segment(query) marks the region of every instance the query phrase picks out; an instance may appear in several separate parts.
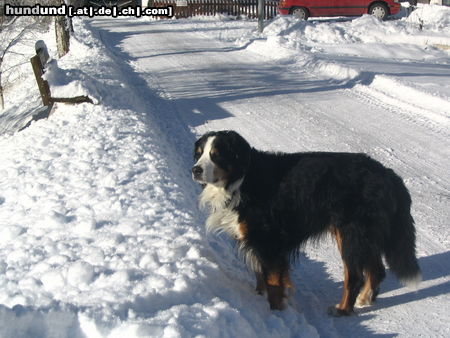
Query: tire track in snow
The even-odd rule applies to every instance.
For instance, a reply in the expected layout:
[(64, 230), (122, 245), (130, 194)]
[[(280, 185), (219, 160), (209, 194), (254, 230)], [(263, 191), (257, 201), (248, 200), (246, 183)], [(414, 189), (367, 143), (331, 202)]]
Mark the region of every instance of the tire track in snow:
[(382, 91), (374, 88), (370, 85), (355, 85), (357, 86), (346, 92), (360, 100), (366, 102), (372, 106), (381, 107), (393, 113), (398, 115), (406, 120), (417, 124), (428, 129), (434, 133), (448, 137), (449, 135), (450, 119), (447, 117), (439, 115), (432, 111), (417, 106), (410, 102), (406, 102), (402, 99), (393, 97)]

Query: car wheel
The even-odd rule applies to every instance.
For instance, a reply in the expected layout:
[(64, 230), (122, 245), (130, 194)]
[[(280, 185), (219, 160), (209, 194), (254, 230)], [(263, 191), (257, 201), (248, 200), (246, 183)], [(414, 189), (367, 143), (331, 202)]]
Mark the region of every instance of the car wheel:
[(301, 20), (307, 20), (309, 16), (309, 13), (307, 9), (303, 7), (292, 7), (290, 14)]
[(370, 14), (381, 20), (385, 20), (388, 17), (389, 13), (388, 7), (385, 4), (381, 3), (376, 3), (369, 8), (369, 14)]

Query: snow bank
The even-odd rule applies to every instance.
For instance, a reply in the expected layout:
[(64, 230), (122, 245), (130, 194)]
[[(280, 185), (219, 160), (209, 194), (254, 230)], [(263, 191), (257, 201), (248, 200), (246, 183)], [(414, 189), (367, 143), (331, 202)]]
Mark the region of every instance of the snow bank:
[(417, 24), (421, 24), (428, 30), (432, 30), (440, 33), (443, 35), (450, 33), (450, 7), (435, 5), (419, 5), (418, 9), (412, 12), (406, 20), (407, 22)]
[[(46, 64), (46, 71), (42, 77), (47, 81), (51, 89), (52, 98), (69, 98), (77, 96), (89, 96), (95, 104), (99, 103), (97, 98), (99, 95), (97, 91), (97, 87), (98, 83), (88, 75), (77, 69), (61, 69), (58, 65), (57, 60), (53, 59)], [(79, 52), (80, 50), (78, 44), (71, 46)]]
[(48, 337), (66, 337), (81, 338), (85, 336), (80, 328), (80, 324), (78, 319), (76, 313), (68, 311), (61, 311), (56, 308), (38, 311), (30, 307), (25, 307), (18, 305), (10, 309), (0, 305), (0, 333), (2, 337), (16, 337), (25, 338)]
[[(363, 44), (383, 44), (380, 49), (390, 48), (388, 49), (398, 48), (399, 44), (429, 45), (437, 43), (450, 43), (450, 27), (448, 22), (450, 18), (450, 9), (442, 6), (421, 6), (408, 17), (400, 20), (381, 21), (370, 15), (366, 15), (350, 20), (313, 20), (302, 22), (290, 16), (281, 16), (274, 19), (265, 29), (264, 34), (268, 36), (283, 36), (288, 46), (307, 47), (317, 49), (326, 48), (330, 45), (341, 45), (352, 44), (356, 55), (366, 55)], [(421, 19), (425, 25), (421, 28), (419, 24)], [(383, 57), (396, 57), (388, 54)], [(377, 53), (376, 49), (370, 52)], [(409, 57), (414, 58), (415, 54)]]
[[(278, 16), (267, 24), (262, 35), (258, 32), (256, 22), (249, 20), (243, 21), (235, 20), (225, 17), (195, 17), (188, 20), (189, 26), (198, 29), (199, 34), (215, 37), (220, 40), (229, 42), (234, 41), (237, 45), (249, 48), (255, 52), (275, 58), (281, 53), (280, 58), (286, 61), (286, 53), (283, 48), (294, 49), (299, 58), (299, 52), (335, 52), (340, 54), (411, 60), (420, 60), (430, 58), (448, 57), (448, 53), (426, 47), (438, 44), (450, 44), (450, 8), (443, 6), (419, 4), (418, 8), (407, 17), (404, 11), (401, 16), (394, 20), (381, 21), (369, 15), (353, 18), (313, 18), (306, 21), (301, 21), (291, 16)], [(215, 29), (203, 30), (201, 25), (206, 22)], [(276, 49), (274, 42), (274, 36), (279, 37)], [(262, 39), (267, 39), (267, 46), (263, 46)]]
[[(382, 95), (390, 101), (405, 106), (439, 123), (448, 123), (448, 111), (450, 111), (450, 87), (445, 78), (440, 79), (436, 76), (431, 77), (435, 67), (448, 67), (448, 51), (441, 46), (450, 46), (450, 8), (430, 5), (421, 5), (409, 17), (398, 20), (381, 21), (370, 15), (366, 15), (351, 19), (324, 19), (300, 21), (290, 16), (279, 16), (266, 26), (264, 32), (265, 40), (256, 39), (246, 48), (250, 51), (294, 65), (298, 68), (305, 68), (318, 75), (343, 83), (350, 87), (356, 86), (367, 94), (370, 90), (375, 97)], [(418, 63), (415, 71), (405, 76), (402, 66), (408, 63)], [(433, 71), (420, 70), (422, 62), (430, 62), (429, 68)], [(370, 63), (373, 68), (367, 68)]]

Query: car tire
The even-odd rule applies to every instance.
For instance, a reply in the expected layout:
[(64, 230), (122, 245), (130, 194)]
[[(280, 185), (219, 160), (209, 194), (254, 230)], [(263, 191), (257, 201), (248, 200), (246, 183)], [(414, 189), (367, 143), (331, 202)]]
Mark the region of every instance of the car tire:
[(307, 20), (309, 16), (309, 12), (306, 8), (302, 7), (292, 7), (290, 11), (290, 14), (297, 18), (301, 20)]
[(385, 20), (388, 16), (389, 14), (389, 10), (387, 6), (385, 4), (381, 3), (374, 3), (369, 9), (369, 14), (370, 14), (381, 20)]

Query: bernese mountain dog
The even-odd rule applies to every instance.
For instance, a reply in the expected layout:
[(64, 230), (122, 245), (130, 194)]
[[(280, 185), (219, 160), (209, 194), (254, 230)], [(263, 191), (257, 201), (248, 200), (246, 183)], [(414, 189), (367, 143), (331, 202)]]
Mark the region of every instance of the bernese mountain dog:
[(392, 270), (401, 281), (407, 284), (420, 281), (421, 276), (415, 252), (415, 233), (414, 222), (410, 212), (411, 202), (410, 195), (401, 178), (391, 170), (364, 154), (323, 152), (278, 153), (259, 151), (251, 147), (244, 138), (234, 131), (207, 132), (195, 142), (195, 163), (192, 169), (193, 179), (204, 186), (200, 198), (200, 205), (209, 209), (210, 213), (206, 223), (207, 230), (225, 232), (235, 238), (246, 261), (256, 275), (256, 290), (260, 295), (266, 292), (270, 308), (280, 310), (285, 307), (286, 289), (293, 287), (289, 276), (290, 262), (308, 240), (317, 239), (329, 232), (335, 237), (344, 265), (344, 290), (341, 302), (329, 308), (329, 314), (334, 316), (351, 315), (355, 305), (363, 306), (371, 304), (377, 298), (380, 284), (385, 276), (383, 256)]

